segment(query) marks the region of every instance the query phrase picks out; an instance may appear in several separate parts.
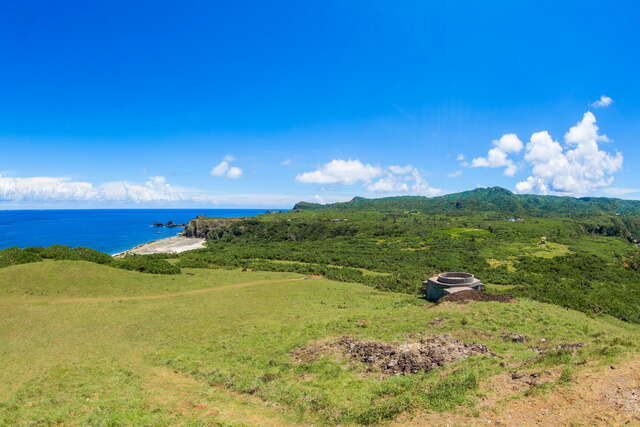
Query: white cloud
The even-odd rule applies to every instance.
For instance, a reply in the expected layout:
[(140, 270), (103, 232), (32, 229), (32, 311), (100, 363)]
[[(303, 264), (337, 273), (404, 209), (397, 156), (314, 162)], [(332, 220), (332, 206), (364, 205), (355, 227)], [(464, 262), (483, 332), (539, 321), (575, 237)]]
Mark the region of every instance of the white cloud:
[(17, 178), (0, 176), (0, 201), (122, 201), (139, 202), (162, 201), (176, 201), (185, 199), (180, 191), (166, 182), (165, 178), (160, 176), (152, 177), (143, 184), (138, 184), (121, 181), (107, 182), (97, 186), (87, 182), (73, 181), (64, 177), (39, 177)]
[(456, 160), (458, 161), (461, 167), (468, 167), (469, 165), (469, 164), (466, 160), (464, 154), (461, 153), (456, 156)]
[(619, 197), (623, 198), (631, 194), (636, 194), (640, 193), (640, 188), (629, 188), (613, 187), (609, 187), (601, 190), (602, 193), (608, 196)]
[(222, 161), (214, 167), (211, 171), (210, 174), (216, 176), (222, 176), (226, 174), (230, 167), (228, 162), (226, 161)]
[(285, 160), (281, 162), (282, 167), (283, 166), (287, 166), (291, 165), (292, 161), (291, 159), (285, 159)]
[(464, 173), (460, 170), (457, 170), (457, 171), (449, 173), (448, 176), (453, 178), (461, 176)]
[[(523, 142), (514, 134), (506, 134), (491, 143), (495, 146), (488, 151), (487, 156), (474, 158), (469, 166), (478, 167), (505, 168), (504, 175), (513, 176), (518, 169), (518, 165), (530, 168), (529, 176), (516, 184), (515, 189), (521, 193), (532, 192), (582, 195), (610, 186), (613, 181), (613, 174), (621, 169), (624, 156), (620, 153), (611, 154), (601, 149), (599, 144), (613, 142), (609, 137), (599, 132), (595, 115), (588, 110), (579, 122), (570, 128), (564, 136), (564, 144), (555, 140), (547, 130), (532, 133), (523, 156), (518, 160), (513, 158), (523, 150)], [(611, 104), (612, 100), (606, 100), (604, 96), (600, 101)], [(464, 156), (459, 154), (458, 161), (464, 160)]]
[(397, 174), (407, 174), (411, 173), (414, 169), (414, 167), (410, 165), (402, 166), (393, 165), (388, 167), (390, 168), (389, 169), (392, 173)]
[(471, 163), (471, 167), (487, 167), (492, 168), (505, 167), (504, 174), (508, 176), (513, 176), (517, 169), (515, 165), (511, 159), (509, 159), (507, 153), (498, 147), (491, 148), (486, 157), (482, 157), (474, 158)]
[(494, 145), (499, 148), (503, 151), (507, 153), (516, 153), (521, 151), (524, 146), (521, 140), (517, 136), (517, 135), (512, 133), (510, 134), (505, 134), (498, 140), (493, 141)]
[(494, 168), (505, 167), (504, 174), (508, 176), (514, 176), (517, 170), (517, 167), (513, 161), (507, 157), (509, 153), (519, 153), (523, 148), (523, 142), (514, 134), (505, 134), (500, 139), (492, 141), (492, 142), (495, 147), (489, 150), (486, 157), (478, 157), (473, 159), (471, 163), (471, 167), (485, 167)]
[(297, 182), (312, 184), (353, 184), (357, 182), (368, 182), (381, 175), (384, 171), (380, 168), (369, 164), (364, 164), (358, 160), (347, 160), (335, 159), (315, 171), (303, 173), (296, 176)]
[(443, 190), (435, 188), (429, 186), (426, 180), (422, 176), (418, 170), (419, 169), (414, 168), (410, 175), (413, 177), (414, 183), (411, 188), (412, 192), (416, 194), (427, 196), (431, 197), (440, 195), (444, 193)]
[(242, 176), (243, 172), (241, 168), (235, 166), (231, 166), (230, 163), (236, 160), (232, 155), (226, 155), (221, 162), (214, 166), (210, 172), (211, 175), (216, 176), (225, 176), (231, 179), (236, 179)]
[(228, 170), (226, 174), (227, 177), (232, 179), (236, 179), (242, 176), (243, 172), (242, 169), (234, 166), (233, 166), (228, 169)]
[(607, 136), (599, 134), (595, 116), (590, 112), (586, 112), (581, 121), (569, 129), (564, 137), (566, 145), (564, 148), (559, 142), (553, 140), (548, 131), (535, 132), (526, 147), (525, 159), (531, 167), (531, 175), (524, 181), (519, 182), (516, 186), (517, 192), (526, 192), (537, 191), (543, 193), (556, 192), (574, 194), (586, 194), (600, 188), (607, 187), (613, 183), (613, 174), (621, 169), (623, 162), (623, 157), (621, 153), (610, 154), (600, 149), (598, 142), (611, 142)]
[(607, 107), (614, 103), (613, 99), (611, 97), (604, 95), (603, 94), (600, 98), (591, 104), (592, 107), (599, 108)]
[(404, 182), (398, 179), (396, 176), (389, 174), (389, 175), (378, 180), (366, 186), (368, 191), (375, 192), (409, 192), (409, 186), (407, 182)]
[(296, 177), (297, 182), (316, 184), (339, 184), (352, 185), (358, 183), (363, 183), (367, 191), (379, 193), (410, 194), (417, 194), (430, 196), (442, 194), (442, 190), (430, 187), (417, 168), (411, 165), (401, 166), (395, 164), (385, 168), (364, 164), (358, 160), (346, 160), (336, 159), (324, 165), (317, 170), (301, 174)]
[[(125, 181), (112, 181), (99, 184), (74, 180), (64, 177), (26, 177), (22, 178), (0, 175), (0, 205), (4, 209), (23, 209), (49, 207), (117, 207), (136, 206), (209, 207), (214, 206), (235, 207), (262, 207), (266, 208), (289, 207), (302, 200), (310, 200), (314, 196), (307, 194), (258, 194), (250, 193), (212, 194), (202, 190), (171, 185), (161, 176), (152, 177), (142, 184)], [(350, 198), (339, 195), (325, 195), (322, 202), (346, 201)]]

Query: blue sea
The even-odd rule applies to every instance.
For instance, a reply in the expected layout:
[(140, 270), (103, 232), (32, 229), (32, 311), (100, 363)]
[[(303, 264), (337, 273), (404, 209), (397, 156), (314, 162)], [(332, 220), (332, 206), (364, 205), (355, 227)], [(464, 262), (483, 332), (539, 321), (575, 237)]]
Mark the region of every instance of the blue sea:
[(87, 247), (111, 254), (123, 251), (143, 243), (177, 235), (183, 228), (153, 228), (152, 223), (166, 223), (170, 220), (181, 225), (200, 215), (215, 217), (244, 217), (255, 216), (265, 213), (267, 209), (119, 209), (116, 210), (26, 210), (0, 211), (0, 249), (16, 246), (20, 247), (45, 246), (56, 244)]

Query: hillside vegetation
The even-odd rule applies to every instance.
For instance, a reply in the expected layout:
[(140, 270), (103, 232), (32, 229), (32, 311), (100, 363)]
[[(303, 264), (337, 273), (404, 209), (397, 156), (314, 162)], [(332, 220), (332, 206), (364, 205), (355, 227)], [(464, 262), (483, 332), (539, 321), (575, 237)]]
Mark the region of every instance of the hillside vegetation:
[(490, 292), (507, 292), (595, 314), (606, 313), (627, 321), (640, 322), (640, 252), (635, 243), (637, 217), (619, 216), (565, 217), (513, 217), (480, 211), (474, 215), (446, 215), (400, 210), (385, 212), (351, 209), (322, 209), (265, 215), (208, 230), (208, 248), (181, 254), (176, 265), (183, 267), (235, 267), (258, 270), (287, 271), (321, 275), (334, 280), (357, 282), (392, 291), (420, 294), (423, 280), (441, 271), (469, 271), (488, 283)]
[(502, 215), (521, 216), (536, 216), (540, 217), (557, 216), (631, 215), (640, 215), (640, 201), (609, 198), (586, 197), (578, 198), (563, 196), (535, 195), (519, 195), (500, 187), (478, 188), (478, 189), (436, 197), (429, 198), (421, 196), (405, 196), (370, 199), (355, 197), (351, 201), (328, 204), (321, 204), (305, 202), (299, 202), (294, 206), (294, 210), (365, 210), (386, 211), (413, 210), (435, 214), (462, 215), (474, 214), (480, 212), (494, 212)]

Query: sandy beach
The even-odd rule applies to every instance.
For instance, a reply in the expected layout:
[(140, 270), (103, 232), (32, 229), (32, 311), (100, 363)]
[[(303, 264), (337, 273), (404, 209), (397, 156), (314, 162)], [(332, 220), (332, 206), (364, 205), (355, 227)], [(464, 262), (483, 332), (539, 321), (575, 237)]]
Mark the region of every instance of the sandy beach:
[(123, 257), (129, 254), (134, 254), (143, 255), (163, 253), (178, 253), (186, 251), (205, 247), (205, 238), (193, 238), (181, 236), (172, 236), (174, 237), (165, 238), (139, 245), (129, 250), (112, 255), (115, 257)]

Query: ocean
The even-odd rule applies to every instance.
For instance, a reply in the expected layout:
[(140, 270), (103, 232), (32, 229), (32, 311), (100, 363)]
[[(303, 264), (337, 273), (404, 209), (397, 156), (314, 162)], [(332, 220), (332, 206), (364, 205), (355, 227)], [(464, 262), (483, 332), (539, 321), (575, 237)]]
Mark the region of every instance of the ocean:
[(123, 209), (104, 210), (26, 210), (0, 211), (0, 249), (12, 247), (48, 246), (54, 244), (67, 245), (72, 247), (81, 246), (112, 254), (126, 250), (143, 243), (177, 235), (183, 228), (153, 228), (152, 223), (165, 223), (172, 221), (179, 224), (184, 223), (200, 215), (215, 217), (249, 217), (265, 213), (267, 209)]

